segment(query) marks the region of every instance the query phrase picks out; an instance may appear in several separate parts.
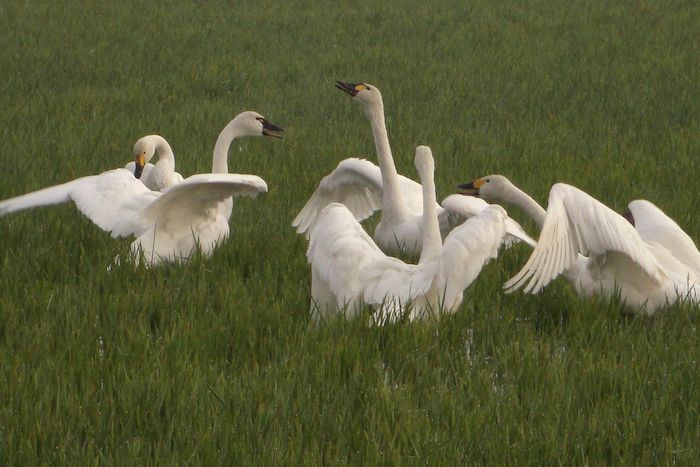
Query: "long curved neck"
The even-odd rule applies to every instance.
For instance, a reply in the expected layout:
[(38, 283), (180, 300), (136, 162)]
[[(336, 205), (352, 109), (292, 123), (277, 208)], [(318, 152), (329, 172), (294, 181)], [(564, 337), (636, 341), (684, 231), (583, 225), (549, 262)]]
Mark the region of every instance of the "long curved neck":
[(408, 210), (400, 188), (400, 183), (398, 174), (393, 159), (385, 123), (383, 105), (379, 105), (367, 112), (367, 116), (371, 125), (380, 169), (382, 180), (383, 191), (382, 208), (382, 217), (389, 217), (397, 221), (403, 221), (407, 214)]
[(441, 254), (442, 248), (442, 243), (437, 214), (437, 208), (436, 193), (434, 179), (434, 168), (431, 167), (424, 170), (420, 175), (423, 190), (423, 214), (422, 237), (422, 249), (419, 261), (419, 264), (434, 259)]
[(158, 160), (156, 165), (161, 170), (167, 173), (171, 173), (175, 171), (175, 159), (173, 151), (167, 141), (163, 138), (159, 136), (154, 136), (155, 144), (155, 150), (158, 156)]
[(235, 118), (226, 125), (217, 138), (213, 154), (212, 173), (228, 173), (228, 154), (231, 144), (235, 138), (241, 136), (241, 131), (237, 124)]
[(546, 215), (546, 210), (531, 197), (526, 193), (513, 184), (509, 184), (509, 189), (502, 193), (499, 197), (501, 201), (515, 205), (521, 208), (537, 225), (540, 230), (542, 229)]

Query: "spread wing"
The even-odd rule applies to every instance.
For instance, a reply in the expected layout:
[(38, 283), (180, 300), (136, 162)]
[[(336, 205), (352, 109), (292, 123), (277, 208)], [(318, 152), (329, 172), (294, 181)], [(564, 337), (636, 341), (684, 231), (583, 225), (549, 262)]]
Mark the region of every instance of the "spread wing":
[(161, 193), (151, 191), (129, 171), (124, 169), (115, 169), (96, 176), (80, 179), (74, 183), (70, 191), (69, 196), (81, 212), (100, 228), (111, 233), (113, 237), (127, 236), (131, 235), (139, 236), (149, 229), (152, 223), (143, 216), (144, 209), (160, 197)]
[[(335, 170), (321, 180), (317, 189), (293, 221), (292, 225), (301, 234), (306, 233), (318, 219), (323, 208), (333, 202), (341, 203), (347, 207), (357, 220), (362, 221), (378, 210), (382, 208), (382, 199), (383, 193), (381, 172), (378, 166), (364, 159), (350, 158), (340, 162)], [(422, 213), (422, 188), (420, 184), (403, 176), (399, 176), (399, 186), (409, 209), (418, 213)]]
[(633, 215), (635, 228), (644, 241), (657, 243), (666, 249), (680, 262), (693, 271), (695, 277), (700, 277), (700, 253), (691, 237), (684, 232), (672, 219), (651, 202), (644, 200), (636, 200), (629, 203), (629, 208)]
[(130, 172), (124, 169), (115, 169), (98, 175), (83, 177), (63, 184), (50, 187), (0, 202), (0, 215), (32, 208), (74, 201), (79, 210), (100, 228), (111, 233), (115, 237), (142, 234), (150, 224), (141, 217), (141, 211), (158, 196), (153, 194)]
[(323, 291), (325, 295), (331, 294), (336, 297), (338, 306), (342, 308), (346, 304), (361, 300), (370, 305), (379, 305), (390, 302), (408, 303), (420, 295), (425, 294), (430, 287), (435, 274), (430, 272), (429, 268), (408, 264), (384, 254), (367, 234), (348, 208), (338, 203), (331, 203), (320, 212), (317, 222), (311, 227), (307, 258), (313, 270), (329, 290)]
[[(446, 233), (465, 222), (466, 220), (475, 216), (491, 205), (484, 200), (476, 197), (453, 194), (444, 199), (441, 204), (443, 210), (438, 216), (442, 233)], [(504, 246), (509, 247), (514, 243), (522, 241), (535, 248), (537, 242), (527, 234), (518, 222), (506, 216), (506, 236), (503, 237)]]
[(486, 207), (476, 215), (472, 217), (451, 231), (444, 241), (441, 264), (441, 276), (446, 283), (440, 288), (444, 290), (445, 306), (451, 307), (456, 297), (461, 297), (462, 291), (470, 285), (476, 278), (484, 265), (497, 256), (498, 249), (506, 233), (507, 215), (504, 209), (497, 205), (492, 205)]
[(189, 177), (182, 182), (170, 187), (154, 202), (149, 205), (143, 214), (152, 224), (156, 223), (159, 230), (172, 231), (183, 228), (189, 230), (198, 220), (216, 216), (215, 210), (220, 203), (231, 197), (247, 196), (254, 197), (261, 193), (267, 192), (267, 186), (264, 180), (255, 175), (233, 174), (197, 174)]
[(505, 287), (511, 292), (523, 286), (526, 293), (536, 293), (560, 274), (575, 264), (579, 253), (589, 256), (589, 264), (597, 262), (597, 258), (607, 257), (606, 261), (619, 263), (618, 269), (630, 277), (642, 277), (658, 286), (665, 276), (663, 269), (631, 224), (620, 215), (582, 191), (572, 186), (564, 184), (555, 184), (550, 192), (546, 216), (537, 246), (520, 272), (506, 283)]
[(71, 200), (70, 194), (71, 190), (82, 183), (86, 183), (96, 176), (89, 176), (81, 178), (62, 184), (53, 186), (8, 199), (0, 202), (0, 217), (11, 213), (33, 208), (65, 203)]

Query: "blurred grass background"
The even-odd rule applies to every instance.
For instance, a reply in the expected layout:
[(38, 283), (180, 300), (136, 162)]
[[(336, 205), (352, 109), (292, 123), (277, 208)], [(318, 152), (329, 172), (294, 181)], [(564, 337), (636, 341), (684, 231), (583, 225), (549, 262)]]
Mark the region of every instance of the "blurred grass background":
[[(543, 203), (552, 183), (572, 183), (619, 211), (634, 198), (647, 197), (673, 217), (695, 239), (700, 235), (696, 158), (700, 150), (700, 4), (689, 1), (624, 1), (384, 2), (171, 2), (166, 5), (135, 1), (97, 3), (81, 1), (13, 1), (0, 5), (0, 199), (126, 164), (137, 137), (158, 132), (172, 143), (182, 175), (210, 171), (212, 147), (220, 129), (240, 110), (256, 110), (288, 130), (283, 141), (243, 140), (234, 142), (229, 159), (231, 171), (260, 174), (271, 188), (267, 196), (235, 203), (231, 238), (208, 260), (151, 270), (107, 267), (114, 255), (127, 252), (129, 240), (112, 240), (67, 204), (0, 218), (0, 463), (9, 465), (46, 464), (451, 464), (460, 463), (695, 464), (700, 436), (697, 309), (677, 304), (655, 319), (625, 317), (615, 299), (581, 299), (561, 280), (538, 296), (502, 295), (501, 284), (521, 267), (530, 251), (523, 246), (509, 251), (488, 266), (466, 295), (459, 313), (438, 322), (368, 328), (360, 321), (338, 320), (317, 328), (308, 317), (310, 275), (305, 256), (306, 242), (289, 225), (321, 178), (343, 158), (362, 155), (376, 162), (369, 125), (358, 107), (332, 86), (336, 79), (370, 82), (382, 89), (390, 138), (399, 173), (415, 178), (412, 157), (416, 144), (428, 144), (435, 154), (438, 196), (449, 195), (457, 184), (491, 173), (503, 173)], [(511, 214), (533, 228), (515, 209)]]

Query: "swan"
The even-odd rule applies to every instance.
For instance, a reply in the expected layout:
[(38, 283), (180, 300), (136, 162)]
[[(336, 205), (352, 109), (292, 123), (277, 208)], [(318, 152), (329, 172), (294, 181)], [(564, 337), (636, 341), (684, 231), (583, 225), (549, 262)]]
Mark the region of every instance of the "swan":
[[(99, 224), (96, 211), (85, 206), (80, 209), (103, 229), (117, 235), (130, 229), (137, 238), (131, 245), (131, 251), (137, 261), (143, 260), (147, 266), (156, 266), (164, 262), (178, 261), (184, 262), (198, 249), (206, 256), (210, 255), (219, 243), (228, 237), (234, 197), (244, 196), (253, 197), (268, 190), (264, 180), (256, 175), (228, 174), (228, 152), (233, 139), (249, 136), (267, 136), (281, 139), (284, 129), (271, 123), (260, 114), (253, 111), (244, 111), (234, 117), (220, 133), (216, 141), (212, 163), (212, 174), (192, 175), (161, 193), (145, 189), (146, 187), (131, 180), (129, 188), (122, 186), (118, 195), (107, 189), (103, 194), (112, 199), (118, 196), (125, 196), (125, 203), (112, 203), (110, 217)], [(99, 200), (101, 194), (93, 190), (85, 199), (90, 201)]]
[[(168, 142), (161, 135), (148, 135), (138, 139), (134, 146), (134, 161), (128, 163), (124, 168), (135, 174), (136, 178), (140, 179), (146, 187), (152, 190), (162, 191), (167, 188), (184, 180), (183, 176), (175, 171), (175, 160), (173, 152)], [(155, 164), (148, 163), (156, 152), (158, 155), (158, 162)]]
[[(374, 232), (374, 238), (381, 249), (390, 254), (402, 252), (412, 256), (419, 256), (422, 246), (423, 190), (420, 184), (397, 173), (392, 156), (385, 124), (382, 95), (376, 86), (364, 83), (353, 84), (337, 80), (336, 87), (353, 97), (362, 107), (371, 125), (378, 158), (379, 166), (363, 159), (349, 158), (341, 161), (335, 169), (321, 180), (317, 189), (293, 221), (292, 225), (301, 234), (306, 234), (318, 219), (323, 208), (331, 202), (343, 203), (358, 220), (363, 220), (381, 208), (381, 218)], [(442, 237), (456, 226), (486, 207), (486, 203), (461, 196), (452, 196), (441, 206), (435, 203)], [(508, 218), (509, 239), (526, 239), (534, 245), (534, 241), (528, 237), (517, 222)]]
[(169, 261), (186, 261), (198, 247), (205, 255), (210, 255), (216, 245), (228, 236), (232, 205), (232, 197), (241, 196), (253, 197), (268, 190), (263, 179), (255, 175), (229, 174), (226, 160), (229, 147), (234, 138), (246, 136), (268, 136), (281, 138), (283, 129), (270, 123), (257, 112), (247, 111), (238, 115), (222, 130), (215, 147), (212, 169), (213, 173), (193, 175), (161, 192), (150, 190), (128, 170), (120, 168), (53, 187), (0, 203), (0, 216), (21, 209), (73, 200), (78, 209), (95, 224), (115, 237), (136, 236), (136, 240), (131, 245), (131, 251), (149, 267)]
[(364, 304), (374, 307), (373, 321), (378, 324), (395, 321), (406, 313), (411, 320), (442, 312), (454, 312), (461, 302), (463, 290), (473, 282), (486, 262), (495, 257), (506, 231), (506, 211), (498, 205), (490, 205), (455, 229), (442, 241), (439, 226), (434, 180), (434, 162), (431, 150), (425, 145), (416, 148), (415, 165), (423, 184), (422, 195), (423, 210), (421, 232), (422, 249), (418, 264), (408, 264), (396, 258), (387, 256), (366, 233), (349, 208), (339, 203), (330, 203), (321, 210), (318, 220), (311, 226), (307, 257), (312, 273), (312, 291), (311, 313), (316, 319), (332, 313), (344, 312), (348, 316), (356, 315)]
[(586, 296), (599, 292), (606, 294), (618, 293), (628, 309), (651, 315), (667, 304), (686, 299), (695, 302), (700, 301), (700, 253), (692, 240), (675, 222), (647, 199), (629, 202), (627, 216), (620, 215), (578, 188), (562, 183), (555, 184), (550, 191), (547, 211), (505, 177), (498, 175), (490, 175), (459, 187), (462, 193), (476, 195), (492, 200), (515, 203), (527, 211), (541, 229), (540, 239), (528, 261), (521, 271), (504, 285), (509, 293), (523, 287), (525, 293), (537, 293), (561, 273), (571, 281), (579, 293)]

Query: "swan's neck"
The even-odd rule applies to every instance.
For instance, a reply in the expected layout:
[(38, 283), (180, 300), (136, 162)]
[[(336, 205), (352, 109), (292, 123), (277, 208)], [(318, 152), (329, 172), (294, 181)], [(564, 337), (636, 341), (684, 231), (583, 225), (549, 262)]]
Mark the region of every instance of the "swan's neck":
[(441, 255), (442, 247), (442, 243), (437, 214), (437, 208), (436, 193), (434, 179), (434, 170), (432, 167), (420, 175), (423, 191), (423, 214), (422, 237), (422, 250), (418, 264), (433, 260)]
[(234, 119), (222, 130), (217, 139), (214, 150), (212, 169), (212, 173), (228, 173), (228, 153), (233, 140), (241, 136), (241, 131), (238, 126), (236, 120)]
[(531, 197), (516, 186), (511, 184), (509, 189), (502, 193), (501, 201), (515, 205), (521, 208), (537, 225), (540, 230), (542, 229), (546, 215), (546, 210), (541, 206)]
[(171, 173), (175, 171), (175, 159), (174, 154), (170, 146), (164, 138), (156, 138), (155, 150), (158, 156), (158, 160), (156, 166), (165, 173)]
[(382, 180), (383, 191), (382, 210), (382, 217), (388, 217), (397, 222), (401, 222), (406, 218), (408, 210), (400, 188), (400, 180), (393, 159), (385, 123), (383, 106), (380, 105), (368, 112), (367, 115), (370, 121), (376, 148)]

